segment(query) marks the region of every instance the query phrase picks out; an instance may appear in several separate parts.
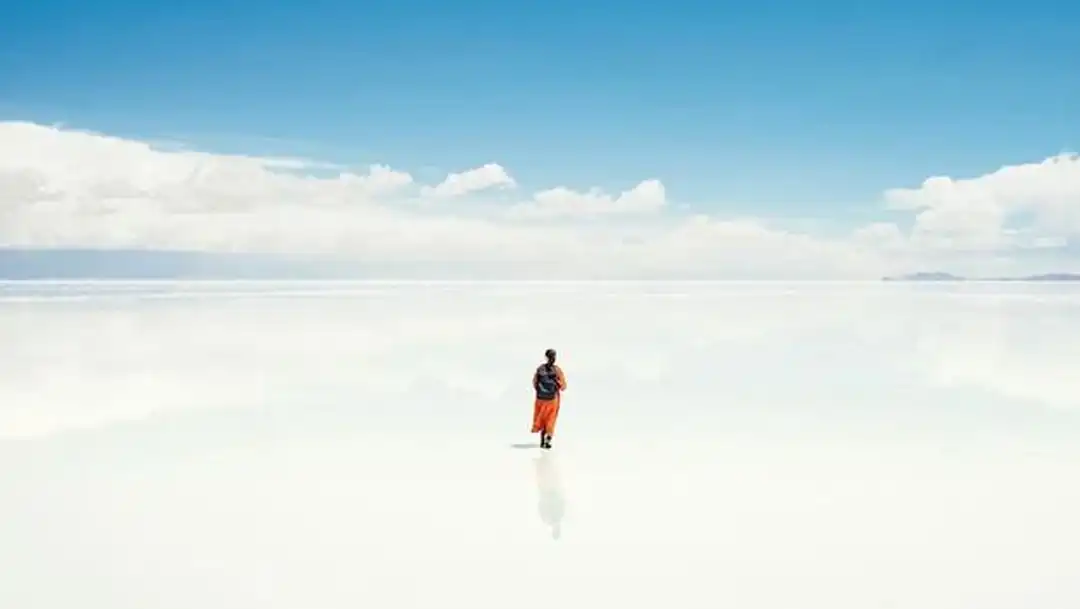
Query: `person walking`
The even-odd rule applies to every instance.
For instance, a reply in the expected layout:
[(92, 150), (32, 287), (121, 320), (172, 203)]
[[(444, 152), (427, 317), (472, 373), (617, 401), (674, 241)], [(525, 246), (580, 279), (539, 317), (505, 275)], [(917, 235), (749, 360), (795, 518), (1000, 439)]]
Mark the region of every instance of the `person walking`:
[(545, 352), (546, 362), (540, 365), (535, 371), (532, 382), (535, 393), (532, 433), (540, 433), (540, 447), (546, 449), (551, 449), (551, 443), (555, 430), (561, 403), (561, 393), (565, 390), (567, 385), (565, 376), (562, 370), (556, 363), (556, 351), (548, 348)]

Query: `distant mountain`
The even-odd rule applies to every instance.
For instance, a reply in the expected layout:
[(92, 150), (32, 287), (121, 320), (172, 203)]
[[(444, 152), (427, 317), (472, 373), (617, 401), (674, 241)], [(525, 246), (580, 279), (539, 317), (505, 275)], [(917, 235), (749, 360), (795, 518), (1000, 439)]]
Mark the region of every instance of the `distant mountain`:
[(1080, 281), (1080, 274), (1062, 273), (1055, 273), (1015, 277), (971, 279), (943, 272), (921, 272), (897, 277), (884, 277), (882, 281), (917, 282), (954, 281), (1003, 281), (1026, 282), (1045, 282)]
[(999, 279), (999, 281), (1080, 281), (1080, 274), (1060, 273), (1053, 273), (1049, 274), (1035, 275), (1017, 279), (1015, 278), (1009, 278)]

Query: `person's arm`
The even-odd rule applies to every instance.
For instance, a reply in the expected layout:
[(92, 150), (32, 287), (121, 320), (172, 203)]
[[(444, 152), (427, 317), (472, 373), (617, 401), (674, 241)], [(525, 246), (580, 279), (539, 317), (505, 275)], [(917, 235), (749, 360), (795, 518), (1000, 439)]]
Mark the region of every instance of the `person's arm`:
[(560, 387), (560, 391), (564, 391), (567, 386), (566, 378), (564, 373), (560, 367), (556, 367), (557, 377)]
[(532, 379), (532, 384), (534, 391), (540, 390), (539, 389), (538, 381), (539, 375), (539, 370), (535, 370)]

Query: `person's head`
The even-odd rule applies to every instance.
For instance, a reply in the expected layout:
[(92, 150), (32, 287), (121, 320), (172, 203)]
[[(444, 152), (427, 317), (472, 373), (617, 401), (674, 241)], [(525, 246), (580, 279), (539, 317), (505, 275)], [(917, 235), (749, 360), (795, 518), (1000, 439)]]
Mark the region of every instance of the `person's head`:
[(554, 364), (556, 360), (556, 351), (553, 349), (547, 349), (545, 352), (545, 357), (549, 364)]

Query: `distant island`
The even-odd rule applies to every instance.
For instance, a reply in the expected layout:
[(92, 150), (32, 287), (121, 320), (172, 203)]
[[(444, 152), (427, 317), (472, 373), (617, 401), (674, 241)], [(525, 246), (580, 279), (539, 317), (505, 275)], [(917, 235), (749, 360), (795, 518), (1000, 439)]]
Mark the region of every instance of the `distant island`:
[(972, 281), (992, 281), (999, 282), (1003, 281), (1022, 282), (1047, 282), (1080, 281), (1080, 274), (1062, 273), (1055, 273), (1015, 277), (985, 278), (971, 279), (944, 272), (920, 272), (896, 277), (883, 277), (882, 281), (919, 282), (949, 282)]

